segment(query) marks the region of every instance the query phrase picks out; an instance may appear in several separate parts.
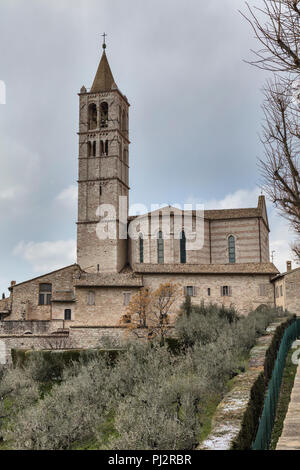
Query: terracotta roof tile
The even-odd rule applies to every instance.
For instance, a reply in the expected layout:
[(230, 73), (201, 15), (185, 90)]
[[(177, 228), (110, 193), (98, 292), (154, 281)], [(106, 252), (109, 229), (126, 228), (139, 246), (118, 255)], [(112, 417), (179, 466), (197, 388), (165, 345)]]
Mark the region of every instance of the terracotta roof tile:
[(112, 273), (82, 273), (80, 279), (75, 280), (75, 286), (78, 287), (134, 287), (142, 287), (143, 285), (142, 277), (134, 274)]
[(158, 264), (134, 264), (134, 272), (142, 274), (168, 273), (189, 274), (271, 274), (275, 275), (279, 272), (273, 263), (236, 263), (234, 264)]

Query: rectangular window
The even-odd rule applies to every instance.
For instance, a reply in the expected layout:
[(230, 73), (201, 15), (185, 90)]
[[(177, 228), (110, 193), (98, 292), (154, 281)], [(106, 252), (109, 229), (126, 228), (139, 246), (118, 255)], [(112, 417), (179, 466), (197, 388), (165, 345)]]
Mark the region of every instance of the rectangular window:
[(283, 287), (284, 286), (280, 285), (280, 296), (283, 296)]
[(229, 286), (222, 286), (221, 289), (221, 296), (231, 296), (231, 287)]
[(95, 293), (94, 291), (90, 291), (89, 293), (88, 291), (88, 300), (87, 298), (88, 302), (87, 301), (88, 305), (95, 305)]
[(131, 292), (124, 292), (123, 295), (123, 304), (124, 306), (128, 306), (130, 302), (131, 294)]
[(71, 320), (71, 309), (65, 309), (64, 314), (64, 319), (67, 320)]
[(207, 292), (208, 296), (212, 295), (211, 294), (211, 289), (209, 288), (208, 287)]
[(259, 296), (264, 296), (268, 295), (266, 293), (266, 285), (264, 284), (260, 284), (259, 287)]
[(43, 283), (39, 285), (39, 305), (50, 305), (51, 303), (52, 288), (52, 284), (49, 284)]
[(191, 297), (196, 295), (196, 291), (194, 286), (187, 286), (185, 289), (185, 295), (187, 295)]

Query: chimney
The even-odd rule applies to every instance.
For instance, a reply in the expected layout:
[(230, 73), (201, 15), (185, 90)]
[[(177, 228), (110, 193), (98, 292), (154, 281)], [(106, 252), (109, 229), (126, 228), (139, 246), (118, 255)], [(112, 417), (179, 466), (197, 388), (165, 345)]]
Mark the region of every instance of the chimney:
[(291, 261), (287, 261), (286, 263), (287, 271), (291, 271), (292, 269), (292, 262)]
[(15, 286), (16, 285), (16, 281), (11, 281), (11, 287)]

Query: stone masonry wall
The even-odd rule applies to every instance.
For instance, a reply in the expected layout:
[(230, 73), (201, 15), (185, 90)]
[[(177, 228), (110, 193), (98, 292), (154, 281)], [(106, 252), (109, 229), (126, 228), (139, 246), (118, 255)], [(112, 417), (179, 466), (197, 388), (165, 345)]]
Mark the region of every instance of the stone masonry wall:
[(73, 265), (68, 267), (40, 277), (15, 286), (13, 289), (12, 302), (12, 313), (6, 320), (48, 320), (52, 319), (52, 311), (53, 307), (50, 305), (38, 305), (39, 301), (39, 283), (52, 283), (52, 296), (56, 290), (73, 290), (74, 278), (81, 271), (77, 265)]
[(8, 364), (12, 362), (11, 353), (11, 349), (34, 349), (38, 350), (43, 349), (49, 349), (66, 348), (70, 347), (70, 342), (67, 334), (64, 335), (60, 334), (55, 335), (51, 334), (22, 335), (12, 334), (10, 335), (0, 334), (0, 364)]
[[(195, 286), (195, 296), (192, 297), (192, 302), (199, 305), (203, 300), (205, 304), (212, 303), (216, 303), (220, 305), (230, 306), (231, 304), (236, 308), (238, 312), (245, 315), (256, 308), (261, 304), (274, 305), (273, 287), (270, 281), (270, 275), (223, 275), (187, 274), (183, 275), (179, 274), (156, 274), (152, 275), (148, 274), (143, 276), (145, 287), (158, 288), (161, 283), (172, 282), (179, 286), (180, 297), (171, 309), (176, 313), (184, 300), (184, 286)], [(231, 296), (221, 296), (221, 288), (224, 285), (230, 287)], [(260, 285), (265, 285), (265, 296), (260, 296)], [(208, 289), (210, 289), (210, 295), (208, 295)]]
[[(244, 219), (214, 220), (204, 220), (203, 228), (204, 232), (203, 245), (200, 249), (195, 250), (189, 249), (187, 243), (186, 260), (188, 264), (225, 264), (229, 263), (228, 238), (232, 234), (235, 238), (236, 263), (250, 263), (269, 262), (269, 233), (262, 219), (256, 218), (242, 218)], [(167, 264), (173, 264), (180, 263), (180, 240), (176, 238), (173, 230), (174, 226), (172, 217), (170, 217), (170, 238), (164, 239), (164, 262)], [(157, 244), (156, 233), (152, 237), (149, 227), (151, 225), (144, 221), (146, 233), (144, 235), (144, 263), (158, 264)], [(130, 261), (131, 265), (140, 262), (139, 239), (130, 239)], [(167, 213), (172, 214), (172, 208), (165, 208), (161, 211), (164, 216)], [(133, 221), (136, 225), (138, 220), (145, 221), (145, 217), (141, 217)], [(151, 224), (155, 225), (156, 218), (152, 215)], [(195, 225), (195, 216), (193, 224)]]
[(285, 308), (290, 312), (300, 316), (300, 269), (297, 269), (285, 276)]

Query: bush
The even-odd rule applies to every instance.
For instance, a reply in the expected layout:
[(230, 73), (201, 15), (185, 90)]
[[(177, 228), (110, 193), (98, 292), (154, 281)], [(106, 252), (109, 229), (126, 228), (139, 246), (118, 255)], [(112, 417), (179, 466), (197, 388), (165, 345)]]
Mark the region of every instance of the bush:
[[(251, 313), (248, 317), (239, 317), (234, 310), (214, 305), (194, 307), (188, 304), (189, 316), (183, 311), (175, 326), (175, 338), (168, 338), (164, 345), (155, 340), (151, 343), (138, 342), (128, 343), (122, 354), (118, 351), (68, 354), (51, 352), (40, 354), (35, 353), (27, 354), (16, 352), (15, 357), (15, 369), (11, 369), (5, 381), (8, 386), (10, 373), (19, 384), (14, 386), (14, 399), (16, 403), (16, 412), (11, 415), (3, 432), (4, 438), (13, 440), (15, 449), (69, 449), (87, 442), (98, 442), (98, 447), (113, 449), (149, 449), (153, 450), (172, 449), (193, 449), (198, 442), (204, 420), (205, 410), (213, 395), (221, 397), (226, 391), (228, 382), (241, 368), (246, 354), (253, 345), (258, 335), (264, 333), (267, 326), (279, 313), (270, 309)], [(48, 380), (56, 382), (48, 393), (39, 395), (37, 385)], [(27, 380), (31, 392), (24, 411), (21, 392)], [(253, 410), (249, 409), (246, 427), (252, 427)], [(111, 429), (111, 435), (107, 435), (107, 428)]]
[(69, 366), (74, 362), (78, 362), (79, 361), (85, 364), (99, 355), (104, 356), (109, 363), (114, 363), (122, 349), (113, 349), (109, 350), (103, 349), (79, 350), (46, 350), (40, 351), (16, 349), (12, 351), (12, 359), (15, 367), (30, 367), (32, 371), (33, 377), (37, 382), (41, 382), (60, 381), (65, 368)]

